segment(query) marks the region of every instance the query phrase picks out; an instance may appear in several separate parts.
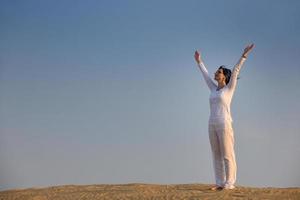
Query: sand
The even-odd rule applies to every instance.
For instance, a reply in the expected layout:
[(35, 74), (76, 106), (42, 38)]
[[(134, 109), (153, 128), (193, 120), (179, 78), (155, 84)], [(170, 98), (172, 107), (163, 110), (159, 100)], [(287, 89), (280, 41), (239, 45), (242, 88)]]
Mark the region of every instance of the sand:
[(274, 200), (300, 199), (300, 188), (259, 188), (236, 186), (238, 187), (233, 190), (212, 191), (208, 189), (213, 185), (203, 184), (170, 184), (166, 185), (154, 184), (130, 183), (132, 184), (112, 184), (90, 185), (66, 185), (43, 188), (37, 188), (19, 189), (0, 191), (0, 200), (25, 200), (29, 199), (36, 200), (84, 200), (101, 199), (106, 200), (122, 199), (127, 200), (131, 199), (140, 200), (146, 199), (157, 200), (194, 200), (202, 199), (206, 200), (215, 199), (228, 199), (232, 200), (245, 199), (255, 199), (259, 200), (270, 199)]

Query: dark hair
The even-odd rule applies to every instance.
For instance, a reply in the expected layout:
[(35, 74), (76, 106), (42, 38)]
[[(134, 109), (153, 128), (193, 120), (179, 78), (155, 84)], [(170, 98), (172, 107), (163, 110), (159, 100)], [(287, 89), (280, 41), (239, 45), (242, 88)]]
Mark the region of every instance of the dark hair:
[(223, 70), (223, 75), (224, 73), (226, 80), (225, 78), (226, 85), (229, 83), (231, 75), (231, 70), (227, 68), (223, 65), (218, 68)]

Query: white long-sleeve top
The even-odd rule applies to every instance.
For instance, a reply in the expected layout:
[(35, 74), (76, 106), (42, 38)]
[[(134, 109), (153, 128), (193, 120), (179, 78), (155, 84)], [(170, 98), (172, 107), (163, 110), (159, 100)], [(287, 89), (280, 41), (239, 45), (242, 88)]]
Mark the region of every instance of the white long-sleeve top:
[(230, 107), (232, 98), (236, 87), (238, 74), (245, 60), (242, 56), (234, 67), (232, 71), (231, 77), (229, 83), (221, 89), (217, 91), (217, 86), (209, 76), (209, 74), (203, 62), (199, 62), (198, 66), (202, 73), (207, 85), (209, 88), (211, 93), (210, 94), (209, 100), (210, 106), (210, 112), (209, 123), (223, 123), (226, 121), (231, 122), (233, 121), (231, 116)]

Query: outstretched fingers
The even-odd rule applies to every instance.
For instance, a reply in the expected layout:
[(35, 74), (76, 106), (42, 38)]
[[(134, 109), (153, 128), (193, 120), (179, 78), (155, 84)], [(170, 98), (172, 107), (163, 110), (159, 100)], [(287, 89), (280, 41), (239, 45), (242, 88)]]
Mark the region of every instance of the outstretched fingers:
[(200, 60), (200, 54), (196, 49), (194, 56), (195, 59), (199, 64)]

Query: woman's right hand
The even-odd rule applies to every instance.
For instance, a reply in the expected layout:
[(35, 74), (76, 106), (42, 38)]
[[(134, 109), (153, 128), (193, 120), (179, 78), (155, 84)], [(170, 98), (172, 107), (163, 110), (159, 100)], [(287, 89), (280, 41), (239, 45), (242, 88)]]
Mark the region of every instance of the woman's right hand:
[(195, 59), (198, 64), (203, 61), (201, 59), (201, 54), (196, 50), (194, 56)]
[(244, 50), (243, 55), (242, 53), (242, 57), (247, 58), (248, 55), (252, 50), (254, 46), (253, 42), (251, 45), (247, 45), (247, 46)]

